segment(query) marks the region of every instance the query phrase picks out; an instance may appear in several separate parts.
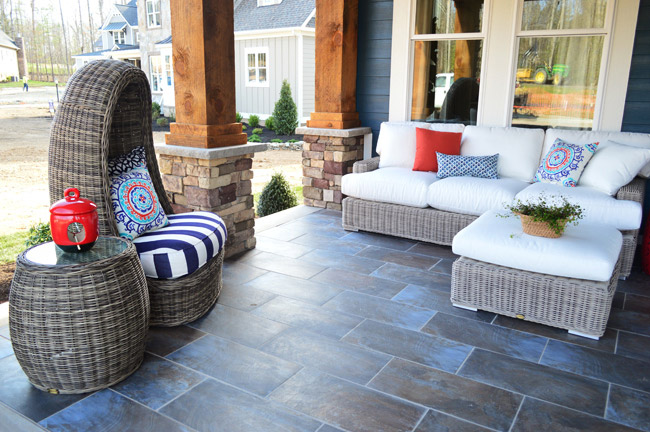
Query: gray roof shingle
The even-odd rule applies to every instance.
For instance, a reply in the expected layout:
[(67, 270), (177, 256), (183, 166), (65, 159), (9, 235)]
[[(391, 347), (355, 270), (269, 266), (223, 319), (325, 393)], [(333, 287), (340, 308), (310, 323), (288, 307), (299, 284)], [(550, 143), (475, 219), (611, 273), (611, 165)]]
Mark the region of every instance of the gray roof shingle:
[(13, 40), (10, 39), (8, 35), (1, 30), (0, 31), (0, 46), (13, 49), (18, 50), (18, 47), (14, 44)]
[(131, 0), (128, 4), (124, 5), (119, 4), (115, 4), (115, 6), (122, 15), (127, 22), (131, 27), (138, 27), (137, 8), (137, 4), (135, 0)]
[(234, 27), (235, 31), (245, 31), (283, 28), (300, 27), (309, 16), (315, 7), (315, 0), (282, 0), (281, 4), (267, 6), (257, 7), (257, 0), (241, 0), (235, 11), (234, 18)]

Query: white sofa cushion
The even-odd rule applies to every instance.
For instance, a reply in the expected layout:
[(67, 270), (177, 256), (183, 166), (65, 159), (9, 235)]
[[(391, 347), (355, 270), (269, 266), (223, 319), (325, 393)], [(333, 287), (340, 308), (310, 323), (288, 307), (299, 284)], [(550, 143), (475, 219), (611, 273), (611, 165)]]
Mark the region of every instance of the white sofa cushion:
[(505, 178), (496, 180), (471, 177), (450, 177), (434, 182), (428, 187), (427, 202), (433, 208), (451, 212), (473, 215), (480, 215), (489, 210), (496, 209), (504, 209), (504, 204), (510, 204), (518, 193), (530, 184), (517, 179)]
[(544, 131), (540, 129), (467, 126), (463, 132), (460, 155), (477, 156), (499, 154), (498, 169), (499, 176), (518, 179), (523, 181), (530, 182), (538, 169), (541, 157), (544, 138)]
[(613, 196), (620, 188), (633, 180), (639, 172), (650, 160), (650, 149), (641, 148), (620, 144), (610, 141), (600, 142), (597, 150), (585, 168), (578, 182), (578, 185), (587, 186), (600, 190)]
[(371, 172), (345, 175), (342, 179), (342, 194), (349, 196), (362, 199), (422, 208), (427, 207), (427, 191), (430, 185), (437, 180), (436, 173), (413, 171), (409, 168), (390, 167), (386, 168), (380, 168)]
[(582, 222), (577, 226), (568, 225), (562, 237), (555, 239), (531, 236), (523, 233), (519, 218), (515, 217), (505, 218), (499, 217), (497, 211), (491, 211), (484, 214), (454, 237), (451, 250), (456, 254), (477, 260), (503, 266), (534, 272), (565, 277), (599, 281), (606, 281), (610, 279), (619, 256), (622, 244), (622, 236), (619, 231), (607, 225)]
[(422, 122), (383, 122), (381, 126), (377, 144), (377, 152), (380, 156), (379, 168), (390, 167), (399, 167), (412, 169), (414, 165), (416, 150), (416, 127), (443, 132), (453, 132), (458, 133), (463, 132), (465, 126), (461, 124), (428, 123)]
[(640, 228), (642, 217), (642, 206), (637, 202), (625, 200), (619, 200), (605, 193), (589, 187), (581, 186), (569, 188), (558, 185), (543, 183), (534, 183), (517, 194), (515, 198), (523, 201), (536, 200), (542, 193), (552, 201), (553, 196), (559, 197), (564, 195), (572, 204), (578, 204), (583, 208), (584, 222), (599, 223), (610, 225), (620, 230), (634, 230)]
[[(551, 129), (547, 129), (544, 144), (544, 154), (546, 154), (556, 138), (560, 138), (572, 143), (581, 144), (596, 142), (600, 142), (602, 146), (605, 141), (612, 141), (616, 143), (630, 146), (650, 149), (650, 134), (619, 132), (587, 131), (560, 129)], [(639, 175), (646, 178), (650, 178), (650, 163), (647, 163), (641, 170)]]

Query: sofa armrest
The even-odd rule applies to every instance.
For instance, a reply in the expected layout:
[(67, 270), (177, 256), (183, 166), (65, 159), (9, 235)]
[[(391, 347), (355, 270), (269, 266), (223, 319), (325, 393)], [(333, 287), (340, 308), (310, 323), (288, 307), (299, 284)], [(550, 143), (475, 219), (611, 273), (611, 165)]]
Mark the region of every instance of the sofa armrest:
[(373, 171), (378, 168), (379, 164), (380, 156), (372, 158), (355, 162), (353, 166), (353, 173), (363, 173)]
[(615, 197), (620, 200), (629, 200), (638, 202), (643, 204), (645, 192), (646, 184), (647, 180), (639, 177), (637, 177), (626, 185), (620, 188)]

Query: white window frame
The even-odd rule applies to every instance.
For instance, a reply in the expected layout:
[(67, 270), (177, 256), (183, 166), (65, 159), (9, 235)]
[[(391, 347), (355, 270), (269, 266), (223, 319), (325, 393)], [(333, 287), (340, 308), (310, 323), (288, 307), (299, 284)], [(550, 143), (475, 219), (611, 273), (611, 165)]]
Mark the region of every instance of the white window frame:
[(257, 7), (269, 6), (274, 5), (280, 4), (283, 1), (281, 0), (257, 0)]
[[(161, 27), (161, 21), (162, 23), (161, 14), (161, 0), (145, 0), (145, 11), (147, 19), (147, 28), (156, 28)], [(152, 12), (149, 12), (149, 4), (153, 5), (152, 6)]]
[(173, 87), (174, 83), (173, 68), (173, 61), (171, 53), (161, 55), (162, 59), (162, 65), (165, 77), (164, 81), (164, 85), (168, 87)]
[[(249, 47), (245, 49), (244, 66), (244, 80), (246, 87), (269, 87), (270, 77), (270, 66), (269, 47)], [(262, 82), (259, 81), (259, 67), (258, 63), (259, 59), (258, 54), (266, 54), (266, 81)], [(249, 54), (254, 54), (255, 56), (256, 81), (249, 81), (249, 75), (248, 58)]]
[[(126, 38), (126, 32), (123, 30), (116, 30), (111, 32), (112, 34), (113, 42), (115, 45), (120, 44), (125, 44)], [(117, 35), (117, 39), (116, 41), (116, 37)], [(121, 34), (121, 39), (120, 37)]]
[[(481, 86), (476, 124), (484, 126), (510, 126), (511, 122), (518, 51), (518, 38), (536, 34), (559, 31), (520, 31), (521, 12), (523, 8), (523, 0), (484, 0), (482, 31), (484, 35), (481, 75)], [(640, 0), (608, 0), (605, 28), (601, 30), (562, 30), (560, 35), (588, 35), (592, 32), (606, 33), (604, 42), (596, 105), (592, 129), (617, 131), (621, 129)], [(411, 104), (413, 56), (412, 41), (421, 37), (414, 34), (416, 0), (395, 0), (393, 11), (389, 116), (389, 121), (402, 121), (410, 119)], [(471, 34), (460, 34), (449, 35), (449, 39), (465, 38)]]
[[(164, 81), (164, 61), (163, 56), (159, 55), (149, 55), (149, 68), (152, 93), (162, 93), (163, 89)], [(159, 72), (154, 72), (152, 58), (159, 58), (160, 70)], [(158, 89), (154, 89), (154, 82), (158, 83)], [(158, 80), (154, 80), (154, 77), (158, 77)]]

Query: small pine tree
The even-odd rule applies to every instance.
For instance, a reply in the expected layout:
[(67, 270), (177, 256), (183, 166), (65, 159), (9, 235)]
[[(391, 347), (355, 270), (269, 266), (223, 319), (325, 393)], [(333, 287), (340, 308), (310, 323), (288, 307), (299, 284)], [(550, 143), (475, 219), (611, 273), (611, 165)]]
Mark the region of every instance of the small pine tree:
[(273, 121), (274, 131), (279, 135), (290, 135), (294, 133), (295, 129), (298, 125), (298, 116), (296, 104), (292, 98), (290, 86), (287, 80), (284, 80), (281, 90), (280, 99), (276, 102), (273, 114)]
[(265, 186), (260, 196), (257, 208), (257, 212), (260, 217), (266, 216), (295, 206), (297, 205), (297, 198), (294, 192), (291, 188), (288, 182), (281, 173), (276, 172), (272, 177), (271, 181)]

